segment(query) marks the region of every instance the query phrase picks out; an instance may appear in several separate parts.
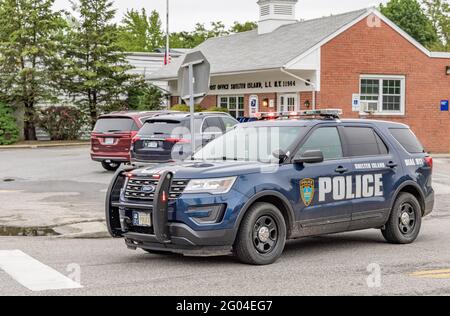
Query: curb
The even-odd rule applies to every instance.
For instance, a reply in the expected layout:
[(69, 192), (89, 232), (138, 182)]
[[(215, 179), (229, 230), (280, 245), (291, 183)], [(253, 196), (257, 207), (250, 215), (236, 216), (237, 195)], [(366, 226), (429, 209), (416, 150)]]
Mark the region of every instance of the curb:
[(89, 239), (110, 238), (109, 232), (108, 232), (105, 221), (93, 221), (91, 222), (71, 223), (58, 226), (27, 227), (9, 226), (0, 226), (0, 236), (7, 237), (47, 237), (73, 239)]
[(38, 144), (34, 144), (14, 145), (2, 145), (0, 146), (0, 150), (15, 149), (35, 149), (44, 148), (65, 147), (70, 147), (85, 146), (89, 146), (91, 142), (81, 142), (77, 143), (60, 143)]

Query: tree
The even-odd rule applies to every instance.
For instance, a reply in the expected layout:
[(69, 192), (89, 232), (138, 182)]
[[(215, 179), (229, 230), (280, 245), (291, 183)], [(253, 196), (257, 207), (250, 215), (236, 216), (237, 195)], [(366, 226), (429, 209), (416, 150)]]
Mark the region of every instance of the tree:
[(380, 8), (383, 14), (394, 22), (401, 28), (423, 45), (429, 48), (433, 47), (438, 40), (438, 36), (437, 31), (429, 17), (426, 14), (417, 0), (391, 0), (385, 5), (381, 5)]
[(450, 5), (448, 2), (440, 0), (424, 0), (423, 2), (426, 9), (427, 14), (431, 20), (434, 27), (437, 31), (439, 37), (439, 41), (434, 45), (433, 49), (438, 50), (446, 51), (450, 51)]
[(52, 7), (55, 0), (2, 0), (0, 4), (0, 99), (24, 114), (24, 136), (26, 140), (36, 140), (36, 104), (52, 101), (56, 100), (56, 86), (52, 84), (57, 81), (59, 58), (61, 31), (66, 26), (60, 12), (53, 12)]
[(144, 111), (151, 111), (160, 110), (162, 106), (164, 96), (162, 92), (159, 88), (155, 86), (150, 84), (142, 83), (141, 86), (132, 87), (128, 92), (128, 96), (127, 103), (129, 109)]
[(122, 26), (120, 27), (119, 38), (119, 44), (125, 51), (142, 52), (152, 52), (159, 48), (164, 47), (165, 43), (164, 34), (162, 30), (162, 25), (159, 13), (155, 10), (151, 12), (150, 16), (148, 16), (145, 9), (142, 9), (141, 12), (134, 10), (128, 11), (125, 15), (122, 21)]
[(173, 33), (170, 35), (170, 39), (171, 47), (182, 48), (193, 48), (201, 44), (208, 39), (211, 38), (228, 35), (229, 34), (238, 33), (248, 31), (255, 29), (258, 25), (254, 22), (246, 22), (242, 24), (236, 21), (231, 28), (227, 29), (223, 22), (217, 21), (219, 22), (212, 22), (209, 28), (203, 24), (197, 23), (195, 29), (191, 32), (185, 32), (187, 31)]
[(258, 26), (259, 25), (255, 22), (246, 22), (244, 23), (234, 22), (233, 26), (230, 28), (229, 32), (232, 33), (238, 33), (250, 31), (256, 29)]
[(115, 16), (115, 11), (112, 7), (112, 2), (108, 0), (80, 0), (76, 8), (79, 14), (79, 18), (74, 18), (74, 28), (68, 33), (65, 54), (66, 62), (62, 87), (74, 97), (74, 102), (89, 115), (92, 127), (94, 127), (99, 114), (124, 107), (124, 97), (130, 86), (134, 84), (135, 77), (127, 72), (131, 68), (121, 47), (118, 44), (117, 26), (112, 21)]
[(16, 124), (16, 119), (13, 114), (13, 110), (8, 106), (0, 102), (0, 145), (9, 145), (14, 143), (18, 141), (19, 137), (19, 130)]

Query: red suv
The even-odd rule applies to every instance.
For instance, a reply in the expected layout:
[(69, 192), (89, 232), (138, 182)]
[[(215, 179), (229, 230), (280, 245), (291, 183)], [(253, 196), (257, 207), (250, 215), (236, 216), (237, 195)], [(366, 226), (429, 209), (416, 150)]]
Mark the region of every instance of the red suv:
[(130, 151), (131, 141), (136, 135), (147, 119), (163, 114), (168, 114), (168, 112), (161, 111), (157, 112), (117, 112), (100, 116), (91, 135), (91, 159), (102, 163), (103, 168), (109, 171), (114, 171), (118, 169), (122, 163), (126, 163), (130, 161)]

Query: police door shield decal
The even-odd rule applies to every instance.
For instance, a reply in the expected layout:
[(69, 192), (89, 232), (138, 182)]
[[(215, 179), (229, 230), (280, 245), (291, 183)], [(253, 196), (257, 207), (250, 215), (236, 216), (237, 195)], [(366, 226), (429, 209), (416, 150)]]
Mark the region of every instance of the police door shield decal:
[(307, 207), (310, 206), (313, 200), (315, 192), (315, 188), (314, 181), (313, 179), (302, 179), (300, 183), (300, 187), (301, 195), (303, 202)]

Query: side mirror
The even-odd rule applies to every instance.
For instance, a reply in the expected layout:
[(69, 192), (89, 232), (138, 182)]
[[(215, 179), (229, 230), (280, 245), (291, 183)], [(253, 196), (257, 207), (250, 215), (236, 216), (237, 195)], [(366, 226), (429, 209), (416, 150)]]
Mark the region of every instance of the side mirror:
[(305, 152), (302, 156), (294, 158), (294, 163), (297, 164), (311, 163), (310, 164), (316, 163), (320, 163), (324, 161), (324, 157), (322, 151), (320, 150), (310, 150)]
[(277, 159), (279, 159), (280, 163), (284, 162), (288, 157), (288, 154), (282, 150), (281, 149), (275, 150), (271, 155)]

